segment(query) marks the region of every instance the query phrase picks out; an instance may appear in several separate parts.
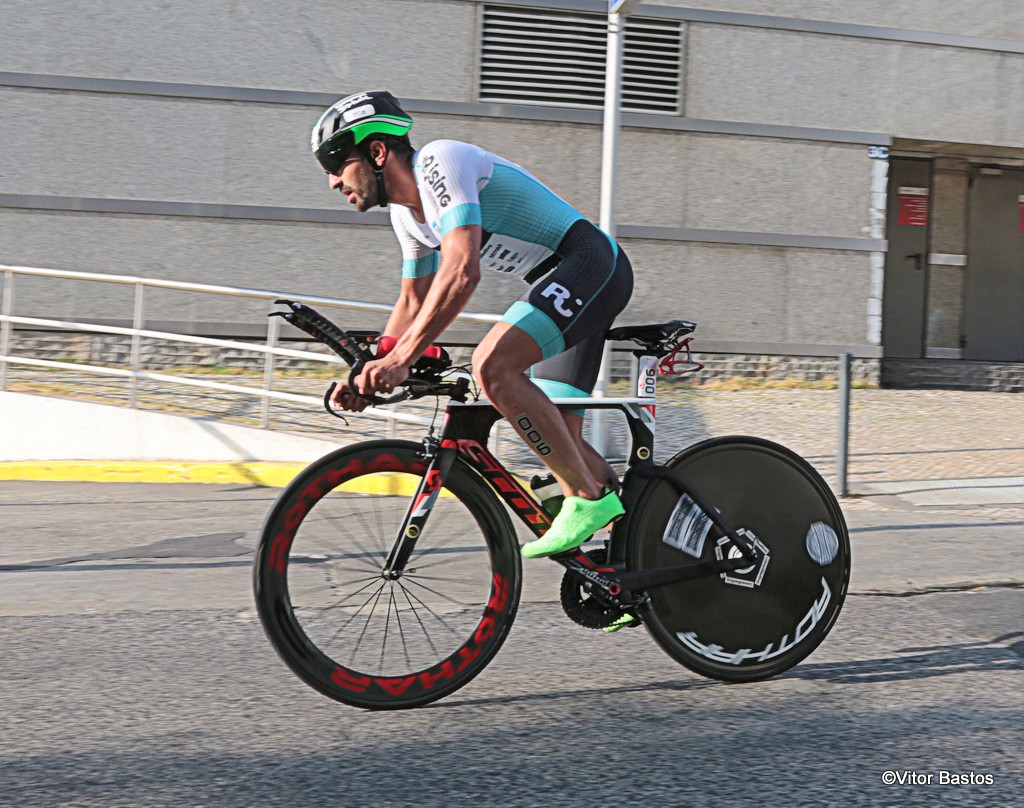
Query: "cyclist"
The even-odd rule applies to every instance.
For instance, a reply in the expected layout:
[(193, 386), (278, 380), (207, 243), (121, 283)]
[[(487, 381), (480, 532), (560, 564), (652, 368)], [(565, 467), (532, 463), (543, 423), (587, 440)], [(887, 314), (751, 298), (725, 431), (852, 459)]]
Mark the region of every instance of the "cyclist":
[(486, 396), (551, 470), (566, 497), (547, 534), (523, 547), (525, 557), (542, 557), (573, 549), (622, 513), (614, 470), (582, 437), (583, 411), (559, 411), (547, 397), (588, 397), (596, 382), (605, 332), (631, 297), (632, 269), (619, 245), (520, 166), (468, 143), (438, 139), (414, 151), (408, 134), (414, 122), (388, 91), (366, 91), (339, 100), (322, 114), (312, 130), (312, 150), (327, 174), (330, 189), (340, 191), (359, 212), (390, 204), (391, 221), (403, 251), (401, 291), (383, 333), (376, 359), (365, 365), (352, 390), (339, 383), (332, 402), (346, 410), (361, 411), (369, 404), (361, 395), (390, 392), (407, 380), (409, 369), (467, 305), (484, 267), (519, 276), (530, 285), (473, 352), (474, 373)]

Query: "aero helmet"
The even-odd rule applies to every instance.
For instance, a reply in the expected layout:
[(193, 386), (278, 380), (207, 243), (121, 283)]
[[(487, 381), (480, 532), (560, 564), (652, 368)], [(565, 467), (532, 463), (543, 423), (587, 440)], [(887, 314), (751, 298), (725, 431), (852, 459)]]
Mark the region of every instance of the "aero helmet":
[(337, 173), (355, 147), (372, 135), (404, 136), (412, 129), (413, 122), (410, 116), (404, 112), (393, 95), (386, 91), (368, 91), (348, 96), (338, 101), (322, 114), (312, 130), (311, 147), (317, 160), (328, 173)]

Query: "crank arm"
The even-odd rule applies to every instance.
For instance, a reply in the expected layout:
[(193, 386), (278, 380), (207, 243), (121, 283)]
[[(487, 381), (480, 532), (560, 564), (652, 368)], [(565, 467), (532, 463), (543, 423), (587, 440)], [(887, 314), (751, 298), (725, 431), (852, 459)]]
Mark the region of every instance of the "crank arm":
[(606, 598), (615, 603), (621, 605), (620, 598), (628, 600), (630, 596), (628, 592), (624, 592), (624, 588), (618, 579), (622, 573), (614, 567), (608, 566), (599, 567), (579, 549), (575, 549), (551, 556), (550, 559), (556, 562), (583, 579), (588, 581), (600, 590)]
[(680, 582), (732, 571), (750, 565), (748, 560), (740, 558), (708, 561), (643, 571), (625, 571), (616, 573), (614, 577), (621, 587), (634, 592), (646, 590)]

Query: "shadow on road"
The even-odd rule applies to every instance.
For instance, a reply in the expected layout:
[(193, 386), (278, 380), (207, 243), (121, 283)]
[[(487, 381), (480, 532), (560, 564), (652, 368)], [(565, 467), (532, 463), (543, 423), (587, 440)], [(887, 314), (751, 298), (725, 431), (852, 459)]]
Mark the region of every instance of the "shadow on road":
[[(779, 677), (783, 679), (821, 680), (839, 684), (873, 684), (881, 682), (914, 680), (962, 673), (1024, 669), (1024, 631), (1000, 635), (993, 640), (944, 646), (902, 648), (898, 653), (906, 655), (833, 663), (804, 663)], [(432, 709), (523, 702), (534, 703), (562, 699), (657, 691), (693, 692), (704, 688), (728, 685), (712, 679), (659, 681), (640, 685), (570, 690), (476, 699), (450, 699), (429, 705), (426, 709)]]
[(428, 705), (423, 709), (440, 709), (452, 707), (477, 706), (492, 704), (509, 704), (519, 702), (539, 702), (562, 699), (575, 699), (588, 696), (600, 696), (655, 691), (691, 692), (709, 687), (713, 687), (720, 683), (708, 680), (696, 680), (686, 681), (670, 680), (643, 684), (602, 688), (588, 688), (487, 698), (473, 699), (449, 699)]
[(1024, 632), (1014, 632), (997, 637), (993, 640), (942, 646), (901, 648), (900, 653), (912, 655), (886, 657), (837, 663), (805, 663), (785, 674), (784, 678), (828, 681), (837, 684), (872, 684), (880, 682), (914, 680), (968, 672), (1014, 670), (1024, 669)]

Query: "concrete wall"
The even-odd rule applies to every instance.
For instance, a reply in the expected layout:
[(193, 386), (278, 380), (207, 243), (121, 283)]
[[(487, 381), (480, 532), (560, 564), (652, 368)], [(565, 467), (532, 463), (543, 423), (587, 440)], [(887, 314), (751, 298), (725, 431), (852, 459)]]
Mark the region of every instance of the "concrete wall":
[(725, 25), (691, 25), (685, 114), (692, 117), (750, 121), (787, 125), (888, 132), (897, 137), (1018, 146), (1024, 123), (1024, 56), (919, 44), (899, 43)]
[[(475, 51), (474, 5), (448, 0), (279, 0), (272, 2), (210, 2), (206, 0), (136, 0), (90, 0), (89, 4), (62, 0), (5, 0), (0, 69), (143, 80), (345, 93), (346, 88), (375, 86), (385, 75), (393, 92), (400, 96), (470, 101)], [(401, 58), (401, 69), (396, 71), (396, 58)]]
[(948, 0), (856, 0), (852, 2), (839, 2), (835, 0), (659, 0), (659, 6), (694, 8), (805, 19), (946, 33), (964, 36), (1019, 39), (1024, 28), (1024, 6), (1016, 0), (982, 0), (955, 3)]

